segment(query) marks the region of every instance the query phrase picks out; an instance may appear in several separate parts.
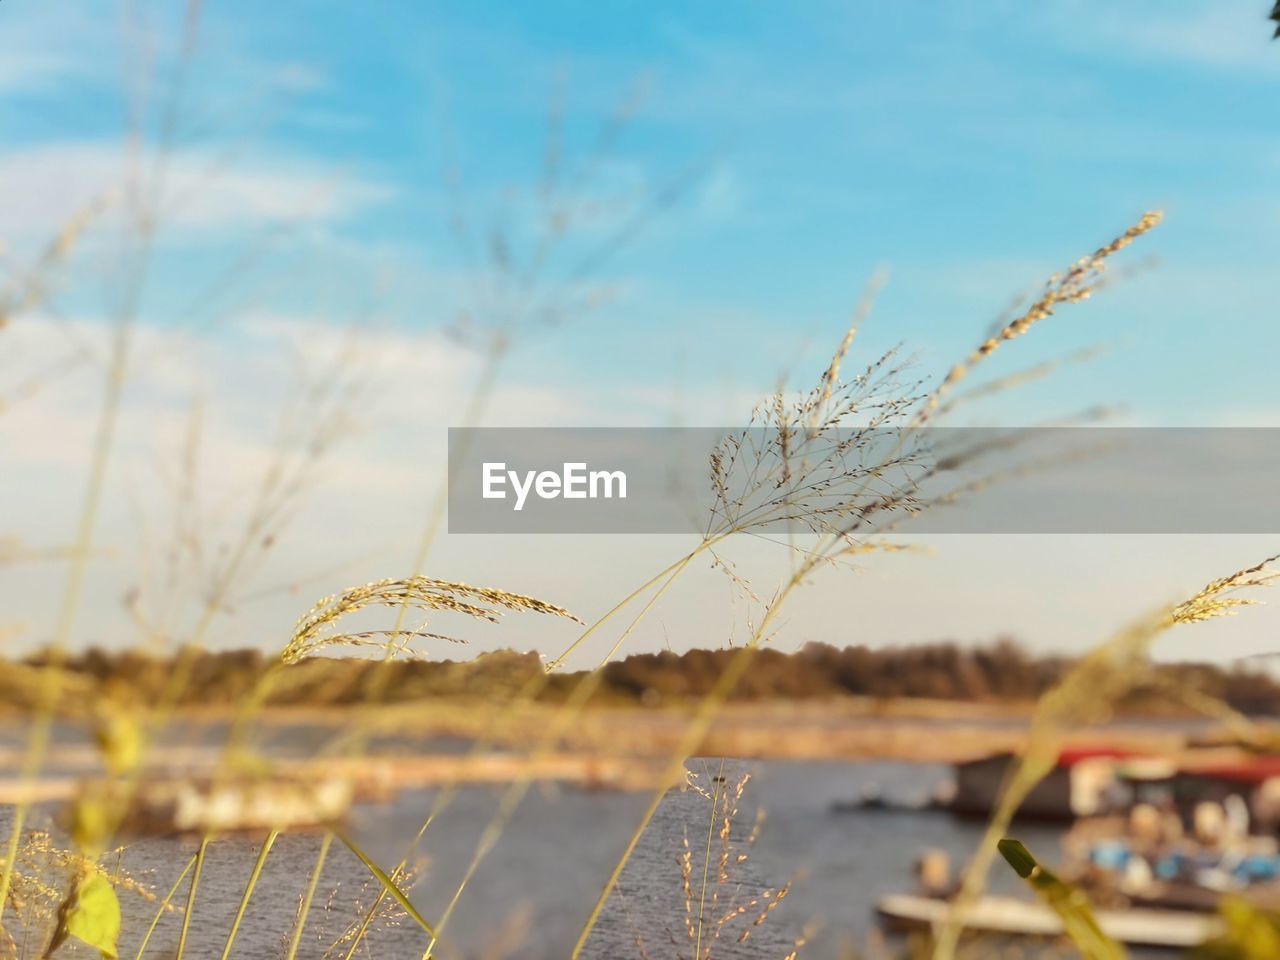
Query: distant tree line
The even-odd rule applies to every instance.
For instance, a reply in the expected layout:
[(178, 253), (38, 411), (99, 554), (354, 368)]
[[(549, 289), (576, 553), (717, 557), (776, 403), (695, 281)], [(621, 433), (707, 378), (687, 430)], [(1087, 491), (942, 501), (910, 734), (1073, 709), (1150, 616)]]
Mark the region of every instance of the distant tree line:
[[(938, 699), (985, 703), (1033, 702), (1064, 674), (1072, 660), (1059, 656), (1034, 656), (1017, 642), (1002, 640), (988, 645), (967, 646), (949, 642), (876, 649), (811, 643), (791, 654), (763, 648), (732, 696), (737, 700), (798, 700), (849, 697)], [(389, 703), (452, 697), (500, 697), (512, 695), (544, 669), (537, 654), (499, 650), (468, 661), (404, 660), (383, 664), (373, 660), (313, 658), (279, 671), (268, 701), (278, 705), (343, 705), (367, 702), (376, 694)], [(636, 654), (606, 665), (596, 697), (597, 704), (679, 705), (707, 694), (736, 651), (695, 649), (681, 654), (670, 652)], [(1140, 684), (1125, 706), (1136, 712), (1170, 712), (1169, 686), (1189, 686), (1248, 714), (1280, 714), (1280, 682), (1256, 667), (1173, 664), (1160, 667), (1156, 682)], [(64, 659), (72, 691), (87, 684), (123, 697), (157, 698), (171, 680), (175, 657), (93, 648)], [(250, 693), (269, 664), (267, 655), (257, 650), (190, 651), (190, 675), (178, 700), (185, 705), (228, 706)], [(23, 706), (35, 670), (48, 660), (39, 653), (5, 670), (0, 664), (0, 692), (12, 705)], [(565, 698), (581, 674), (558, 673), (551, 676), (540, 697), (551, 703)]]

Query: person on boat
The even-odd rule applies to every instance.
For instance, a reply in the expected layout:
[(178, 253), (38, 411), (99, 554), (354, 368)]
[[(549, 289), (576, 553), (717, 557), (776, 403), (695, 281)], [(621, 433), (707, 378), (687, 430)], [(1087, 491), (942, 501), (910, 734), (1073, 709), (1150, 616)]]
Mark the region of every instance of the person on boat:
[(957, 886), (951, 875), (950, 858), (946, 851), (936, 848), (926, 849), (917, 859), (915, 866), (916, 878), (921, 894), (926, 897), (946, 899), (955, 893)]

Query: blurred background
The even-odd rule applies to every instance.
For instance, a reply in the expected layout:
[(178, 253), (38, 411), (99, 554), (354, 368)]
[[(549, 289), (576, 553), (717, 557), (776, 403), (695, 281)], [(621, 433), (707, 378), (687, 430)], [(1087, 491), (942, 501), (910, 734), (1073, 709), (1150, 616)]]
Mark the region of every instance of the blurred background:
[[(22, 653), (50, 641), (64, 584), (61, 562), (74, 540), (117, 330), (130, 326), (123, 387), (73, 645), (128, 646), (144, 631), (181, 643), (275, 475), (281, 496), (202, 639), (210, 646), (278, 648), (313, 599), (356, 582), (408, 574), (441, 479), (447, 426), (735, 425), (781, 380), (809, 384), (824, 368), (863, 286), (878, 268), (888, 277), (853, 352), (863, 360), (902, 340), (932, 376), (971, 347), (1014, 299), (1156, 206), (1168, 217), (1094, 302), (1051, 321), (990, 368), (993, 376), (1099, 344), (1109, 349), (980, 412), (967, 422), (1030, 423), (1106, 404), (1116, 422), (1145, 425), (1276, 425), (1273, 367), (1280, 62), (1261, 3), (992, 3), (928, 9), (875, 5), (487, 4), (5, 4), (0, 11), (0, 217), (7, 296), (0, 353), (5, 546), (14, 563), (0, 577), (6, 653)], [(931, 555), (884, 558), (859, 579), (832, 581), (793, 609), (774, 642), (788, 650), (808, 640), (870, 644), (1015, 635), (1036, 650), (1079, 651), (1128, 618), (1268, 549), (1269, 538), (934, 538)], [(519, 589), (594, 616), (686, 546), (672, 538), (441, 537), (431, 546), (428, 574)], [(719, 646), (741, 629), (722, 576), (694, 571), (635, 634), (633, 650)], [(1273, 648), (1273, 618), (1169, 638), (1163, 655), (1228, 659)], [(553, 621), (474, 636), (472, 649), (558, 647), (570, 634)], [(756, 544), (734, 548), (745, 570), (768, 577), (787, 559)]]
[[(735, 956), (793, 957), (822, 915), (821, 956), (877, 944), (878, 898), (908, 886), (911, 860), (927, 846), (941, 876), (910, 909), (944, 909), (954, 863), (987, 852), (1022, 797), (998, 798), (1015, 753), (1042, 750), (1049, 803), (1064, 820), (1132, 819), (1158, 870), (1177, 827), (1215, 856), (1191, 943), (1220, 930), (1218, 895), (1256, 880), (1228, 874), (1253, 854), (1278, 899), (1276, 733), (1229, 710), (1276, 713), (1275, 678), (1189, 668), (1148, 673), (1144, 648), (1167, 626), (1236, 612), (1237, 596), (1274, 575), (1262, 567), (1216, 581), (1277, 551), (1280, 531), (1200, 536), (944, 536), (903, 539), (916, 550), (856, 559), (857, 572), (817, 567), (782, 614), (768, 605), (802, 556), (761, 537), (739, 536), (598, 632), (583, 636), (561, 605), (590, 623), (699, 542), (695, 536), (485, 536), (448, 533), (446, 446), (449, 427), (745, 426), (757, 401), (817, 388), (853, 316), (863, 317), (845, 375), (901, 344), (921, 394), (1043, 291), (1046, 280), (1162, 209), (1164, 224), (1113, 258), (1095, 297), (1039, 317), (1034, 334), (1000, 349), (967, 384), (1020, 383), (959, 411), (962, 425), (1031, 425), (1080, 418), (1136, 427), (1280, 426), (1274, 280), (1280, 253), (1280, 55), (1265, 2), (864, 4), (114, 2), (7, 3), (0, 10), (0, 670), (12, 721), (0, 736), (0, 921), (0, 957), (43, 954), (99, 877), (133, 948), (191, 957), (264, 956), (424, 955), (438, 940), (376, 864), (385, 864), (434, 924), (453, 923), (434, 956), (620, 956), (690, 938), (709, 896), (748, 932), (796, 886), (797, 896)], [(360, 655), (403, 626), (324, 641), (345, 608), (401, 605), (394, 591), (415, 572), (453, 583), (420, 590), (414, 614), (519, 609), (504, 627), (466, 621), (467, 648), (415, 633), (428, 662), (512, 648), (580, 669), (624, 653), (673, 651), (573, 679), (530, 656), (397, 664), (393, 683), (370, 662), (295, 663), (316, 652)], [(1278, 615), (1265, 609), (1160, 636), (1155, 657), (1269, 669)], [(1076, 664), (1115, 630), (1214, 581), (1192, 601)], [(768, 643), (731, 704), (717, 686), (757, 639)], [(1054, 861), (1066, 823), (1018, 833)], [(386, 578), (388, 587), (316, 609), (316, 599)], [(1158, 805), (1135, 759), (1164, 762)], [(1113, 848), (1082, 842), (1075, 861), (1086, 872)], [(1083, 768), (1094, 770), (1089, 804), (1075, 803)], [(1106, 741), (1058, 751), (1070, 733)], [(172, 655), (186, 645), (239, 655)], [(161, 896), (186, 889), (182, 915)]]

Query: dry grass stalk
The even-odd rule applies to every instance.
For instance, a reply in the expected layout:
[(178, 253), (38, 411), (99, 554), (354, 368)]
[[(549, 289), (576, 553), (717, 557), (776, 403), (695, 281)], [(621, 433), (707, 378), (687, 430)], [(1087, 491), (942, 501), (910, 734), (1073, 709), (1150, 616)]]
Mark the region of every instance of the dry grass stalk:
[(335, 646), (357, 646), (372, 643), (391, 652), (401, 652), (405, 636), (418, 636), (457, 642), (465, 642), (445, 635), (415, 631), (407, 635), (403, 630), (369, 631), (357, 633), (338, 633), (335, 628), (339, 620), (366, 607), (411, 608), (430, 613), (456, 613), (495, 624), (506, 611), (522, 611), (564, 618), (581, 623), (577, 617), (563, 608), (532, 597), (502, 590), (416, 576), (405, 579), (386, 579), (351, 588), (344, 592), (323, 598), (298, 620), (294, 633), (280, 655), (283, 662), (294, 663), (324, 648)]
[[(340, 934), (329, 943), (323, 954), (324, 959), (343, 956), (350, 944), (356, 941), (357, 937), (363, 938), (378, 930), (399, 927), (407, 914), (393, 899), (376, 896), (384, 889), (380, 884), (368, 879), (363, 882), (357, 895), (350, 906), (352, 915)], [(411, 887), (425, 865), (421, 864), (405, 868), (396, 878), (396, 883), (404, 889)], [(365, 914), (372, 907), (372, 915), (366, 919)]]
[(739, 845), (732, 840), (733, 827), (739, 817), (739, 805), (752, 776), (745, 772), (728, 785), (722, 775), (717, 778), (718, 793), (713, 793), (710, 820), (713, 827), (718, 824), (716, 835), (719, 849), (714, 884), (711, 888), (709, 905), (705, 881), (700, 899), (699, 916), (707, 908), (716, 912), (705, 949), (696, 960), (709, 960), (715, 945), (728, 938), (734, 943), (741, 943), (766, 922), (773, 911), (788, 894), (792, 882), (743, 896), (743, 882), (733, 875), (749, 858), (749, 851), (756, 841), (763, 818), (763, 809), (758, 810), (751, 828)]
[(683, 921), (689, 941), (694, 941), (697, 935), (693, 913), (694, 904), (697, 898), (692, 887), (692, 852), (686, 832), (682, 837), (682, 849), (677, 858), (680, 874), (680, 884), (683, 895), (684, 908)]
[[(792, 401), (780, 390), (754, 410), (748, 428), (727, 437), (709, 459), (714, 504), (705, 539), (713, 543), (730, 534), (753, 533), (780, 526), (838, 538), (849, 549), (859, 548), (855, 534), (875, 533), (940, 504), (923, 493), (924, 483), (994, 451), (980, 448), (944, 452), (934, 451), (919, 429), (956, 404), (939, 405), (963, 375), (1006, 341), (1019, 337), (1062, 305), (1084, 300), (1097, 288), (1110, 258), (1159, 223), (1160, 213), (1147, 213), (1130, 229), (1049, 280), (1042, 295), (1024, 312), (1010, 320), (950, 371), (933, 391), (923, 392), (923, 381), (906, 376), (910, 363), (899, 358), (899, 348), (886, 352), (846, 382), (840, 376), (851, 342), (871, 300), (869, 293), (815, 387)], [(1047, 374), (1058, 364), (1043, 364), (971, 391), (970, 397), (985, 396)]]
[(1009, 321), (997, 332), (985, 340), (964, 359), (950, 369), (918, 417), (917, 425), (923, 425), (937, 407), (940, 401), (973, 367), (998, 349), (1001, 344), (1022, 336), (1036, 324), (1055, 314), (1058, 307), (1087, 300), (1101, 283), (1106, 272), (1108, 259), (1159, 224), (1163, 215), (1161, 211), (1149, 211), (1119, 236), (1087, 256), (1080, 258), (1066, 270), (1049, 278), (1041, 295), (1022, 313)]
[[(625, 206), (614, 225), (577, 257), (565, 242), (584, 219), (597, 217), (601, 206), (589, 195), (597, 176), (612, 155), (617, 140), (638, 104), (631, 96), (615, 111), (582, 164), (577, 177), (565, 179), (559, 104), (553, 99), (549, 115), (542, 181), (536, 195), (538, 230), (525, 258), (512, 257), (518, 241), (500, 220), (482, 239), (464, 214), (458, 173), (451, 168), (447, 177), (452, 210), (451, 224), (456, 238), (472, 262), (484, 265), (488, 282), (478, 285), (474, 302), (453, 324), (453, 333), (463, 339), (479, 329), (485, 350), (485, 364), (466, 403), (462, 424), (475, 427), (482, 420), (513, 344), (533, 326), (557, 324), (574, 315), (589, 312), (610, 297), (610, 287), (597, 279), (602, 269), (658, 215), (676, 201), (692, 178), (683, 170), (658, 189)], [(445, 476), (435, 492), (418, 543), (412, 567), (414, 577), (422, 574), (444, 518), (450, 476)], [(402, 605), (386, 641), (384, 662), (401, 651), (406, 640), (403, 627), (410, 605)], [(415, 847), (430, 823), (453, 795), (442, 790), (414, 842)], [(370, 686), (370, 701), (376, 701), (383, 693), (386, 674), (384, 669)], [(516, 698), (516, 706), (534, 697), (541, 684), (532, 684)], [(553, 269), (558, 252), (564, 254), (565, 269)], [(358, 947), (363, 934), (357, 934), (348, 956)], [(478, 743), (473, 753), (485, 749)]]
[(1260, 600), (1234, 596), (1236, 591), (1267, 585), (1280, 576), (1280, 570), (1269, 569), (1270, 565), (1280, 559), (1280, 553), (1269, 557), (1254, 565), (1208, 583), (1194, 595), (1171, 609), (1167, 617), (1171, 624), (1199, 622), (1217, 617), (1236, 615), (1240, 607), (1258, 604)]
[(887, 281), (887, 271), (879, 269), (871, 277), (855, 309), (853, 319), (842, 341), (834, 353), (827, 369), (822, 376), (819, 401), (814, 407), (814, 417), (810, 425), (817, 427), (816, 417), (818, 412), (827, 406), (840, 381), (840, 367), (859, 329), (869, 316), (874, 300)]
[[(886, 368), (898, 380), (893, 350), (871, 365), (863, 376), (854, 378), (846, 395), (831, 385), (846, 356), (843, 341), (817, 387), (794, 404), (783, 403), (781, 392), (758, 409), (776, 436), (757, 447), (740, 435), (729, 438), (711, 460), (712, 484), (718, 504), (702, 549), (712, 548), (728, 532), (749, 532), (759, 515), (807, 525), (818, 535), (816, 545), (803, 551), (787, 580), (773, 593), (752, 628), (750, 639), (739, 649), (696, 710), (670, 759), (671, 776), (703, 739), (720, 707), (748, 669), (755, 651), (768, 638), (784, 602), (820, 566), (865, 546), (860, 537), (893, 529), (898, 514), (913, 515), (937, 502), (918, 498), (918, 477), (909, 474), (924, 458), (914, 444), (940, 401), (968, 370), (995, 351), (1001, 343), (1019, 337), (1061, 305), (1085, 300), (1099, 284), (1107, 259), (1160, 222), (1159, 213), (1148, 213), (1120, 236), (1050, 280), (1044, 293), (1032, 306), (949, 371), (937, 388), (918, 398), (913, 390), (863, 391), (870, 378)], [(570, 958), (579, 957), (620, 873), (663, 798), (655, 791), (586, 920)], [(876, 426), (894, 426), (906, 419), (896, 438), (877, 459), (867, 460), (866, 429), (854, 428), (846, 446), (823, 441), (824, 430), (866, 413)], [(906, 483), (894, 483), (884, 475), (889, 471), (908, 474)], [(750, 494), (760, 493), (758, 508), (738, 492), (745, 489)], [(817, 450), (796, 450), (816, 441)], [(731, 480), (737, 468), (740, 480)]]
[(0, 328), (7, 326), (13, 317), (38, 306), (48, 298), (54, 278), (67, 261), (77, 243), (95, 220), (99, 218), (115, 199), (111, 191), (99, 195), (66, 220), (56, 234), (46, 245), (30, 268), (20, 271), (16, 281), (0, 292)]
[[(751, 421), (756, 429), (765, 428), (765, 439), (758, 442), (752, 429), (730, 436), (711, 458), (711, 481), (716, 504), (701, 546), (656, 576), (606, 614), (606, 618), (654, 588), (637, 617), (610, 650), (602, 663), (610, 659), (640, 620), (698, 552), (710, 551), (714, 563), (742, 583), (749, 597), (755, 597), (716, 550), (717, 543), (738, 532), (760, 535), (762, 527), (778, 522), (798, 524), (823, 536), (817, 549), (801, 549), (802, 561), (789, 586), (773, 596), (752, 647), (767, 634), (767, 626), (783, 597), (817, 565), (893, 546), (862, 539), (867, 533), (891, 528), (900, 515), (913, 515), (932, 505), (917, 494), (919, 476), (932, 476), (923, 448), (905, 442), (891, 443), (888, 456), (877, 458), (868, 453), (878, 433), (896, 429), (913, 441), (920, 410), (931, 401), (920, 385), (902, 378), (908, 364), (899, 360), (897, 349), (887, 352), (846, 383), (839, 376), (865, 308), (860, 310), (815, 388), (794, 402), (780, 391), (756, 408)], [(630, 843), (587, 922), (572, 955), (577, 956), (638, 835)], [(599, 620), (548, 666), (553, 670), (599, 626)], [(832, 441), (830, 430), (856, 420), (860, 428)], [(917, 468), (917, 480), (889, 480), (888, 474)], [(1114, 242), (1094, 256), (1100, 262), (1124, 244)], [(1058, 285), (1061, 292), (1080, 286), (1075, 280)], [(953, 453), (951, 467), (964, 456)], [(589, 676), (581, 686), (589, 689), (593, 681)], [(523, 783), (512, 785), (512, 791), (523, 791)], [(700, 739), (696, 733), (687, 738), (691, 744)]]

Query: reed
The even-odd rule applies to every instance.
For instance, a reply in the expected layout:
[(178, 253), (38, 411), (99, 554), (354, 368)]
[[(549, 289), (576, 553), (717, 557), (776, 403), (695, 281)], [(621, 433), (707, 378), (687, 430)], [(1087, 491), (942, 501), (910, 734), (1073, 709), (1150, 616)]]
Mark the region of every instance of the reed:
[[(748, 670), (754, 654), (767, 639), (784, 604), (818, 568), (882, 546), (876, 537), (893, 531), (898, 513), (908, 508), (913, 515), (932, 504), (918, 498), (918, 483), (882, 485), (886, 473), (917, 466), (916, 478), (932, 476), (937, 468), (918, 447), (921, 427), (930, 421), (940, 402), (972, 368), (993, 354), (1004, 343), (1020, 337), (1062, 305), (1082, 302), (1096, 288), (1109, 258), (1160, 222), (1159, 213), (1148, 213), (1122, 234), (1049, 281), (1043, 294), (947, 373), (933, 390), (885, 392), (883, 377), (896, 384), (904, 372), (894, 363), (895, 351), (880, 356), (843, 386), (835, 386), (853, 336), (846, 335), (816, 386), (790, 403), (781, 391), (757, 408), (757, 416), (770, 430), (762, 446), (747, 431), (728, 437), (712, 460), (712, 482), (719, 495), (715, 521), (730, 523), (734, 532), (747, 532), (780, 519), (806, 524), (814, 533), (815, 543), (799, 552), (790, 576), (771, 592), (748, 638), (695, 711), (665, 772), (668, 783), (678, 777), (685, 760), (704, 738), (718, 710)], [(625, 866), (663, 799), (662, 787), (654, 793), (582, 927), (571, 957), (579, 957)], [(858, 459), (860, 432), (901, 426), (896, 439), (869, 464)], [(819, 427), (833, 428), (860, 414), (868, 416), (868, 426), (852, 429), (850, 438), (831, 443)], [(1214, 594), (1196, 598), (1182, 615), (1192, 616), (1215, 608)], [(730, 483), (735, 474), (746, 478), (737, 488)]]
[[(878, 486), (888, 472), (926, 463), (923, 452), (900, 440), (883, 460), (868, 464), (858, 461), (857, 430), (851, 439), (830, 443), (826, 431), (856, 417), (866, 418), (865, 432), (903, 425), (912, 437), (960, 377), (954, 367), (932, 393), (919, 391), (920, 382), (904, 381), (906, 369), (893, 350), (874, 360), (847, 382), (840, 381), (840, 369), (869, 303), (868, 295), (816, 386), (793, 407), (780, 393), (758, 407), (752, 418), (769, 429), (765, 446), (757, 445), (751, 429), (730, 437), (712, 459), (712, 481), (719, 498), (700, 547), (656, 575), (608, 612), (605, 621), (648, 593), (647, 601), (601, 662), (608, 662), (637, 624), (690, 561), (701, 552), (712, 552), (732, 535), (755, 532), (780, 521), (804, 523), (819, 536), (819, 549), (804, 552), (790, 582), (778, 592), (737, 666), (732, 664), (725, 677), (741, 676), (779, 605), (817, 566), (875, 550), (896, 548), (891, 544), (868, 541), (865, 534), (892, 529), (893, 514), (923, 509), (910, 488)], [(966, 363), (966, 369), (1052, 313), (1058, 305), (1083, 301), (1096, 285), (1108, 258), (1158, 222), (1158, 214), (1148, 214), (1120, 237), (1079, 261), (1061, 277), (1051, 280), (1046, 293), (1004, 328), (1004, 335), (985, 342)], [(527, 781), (513, 784), (482, 839), (437, 929), (444, 926), (468, 881), (528, 787)], [(708, 698), (709, 710), (697, 714), (680, 756), (670, 765), (668, 779), (677, 778), (685, 754), (695, 747), (733, 683), (726, 683), (719, 697)], [(657, 793), (619, 861), (579, 939), (576, 955), (662, 795)], [(604, 622), (597, 621), (548, 666), (554, 670)], [(745, 483), (731, 493), (729, 476), (745, 474)], [(588, 692), (598, 680), (588, 674), (579, 688)], [(890, 521), (867, 523), (866, 517), (880, 513)], [(415, 845), (439, 809), (427, 817)]]
[(171, 902), (182, 882), (196, 865), (197, 856), (193, 855), (187, 862), (184, 868), (177, 876), (165, 896), (160, 902), (151, 922), (146, 930), (135, 956), (135, 960), (142, 960), (154, 932), (165, 912), (171, 909)]
[[(715, 500), (699, 541), (587, 624), (563, 607), (523, 594), (426, 576), (445, 511), (447, 474), (427, 500), (407, 572), (324, 596), (301, 616), (251, 694), (240, 703), (217, 776), (228, 777), (257, 769), (242, 748), (275, 683), (308, 657), (337, 653), (392, 659), (430, 655), (436, 644), (467, 642), (437, 620), (493, 624), (513, 612), (552, 617), (583, 628), (510, 701), (490, 707), (471, 750), (483, 753), (567, 663), (597, 641), (598, 655), (533, 742), (533, 758), (545, 755), (582, 718), (610, 663), (696, 561), (708, 561), (726, 576), (753, 612), (747, 635), (709, 691), (692, 709), (663, 774), (580, 929), (572, 957), (588, 953), (591, 934), (603, 912), (623, 900), (621, 883), (632, 852), (674, 783), (707, 801), (705, 832), (696, 851), (686, 838), (676, 858), (684, 914), (677, 920), (696, 960), (726, 955), (760, 928), (791, 893), (790, 882), (747, 893), (735, 878), (760, 825), (739, 845), (732, 834), (749, 778), (726, 783), (723, 759), (709, 789), (685, 768), (725, 703), (815, 572), (904, 548), (892, 539), (905, 520), (966, 495), (965, 487), (926, 496), (923, 485), (946, 471), (922, 431), (965, 405), (1006, 392), (1096, 355), (1092, 349), (969, 386), (970, 374), (998, 350), (1105, 286), (1112, 258), (1161, 222), (1151, 211), (1113, 239), (1071, 264), (936, 379), (921, 375), (900, 347), (855, 363), (851, 354), (885, 277), (874, 274), (817, 382), (795, 395), (781, 388), (753, 409), (747, 428), (726, 436), (707, 464)], [(245, 516), (203, 586), (183, 553), (199, 537), (196, 504), (203, 412), (193, 407), (182, 449), (172, 530), (154, 607), (140, 590), (128, 603), (145, 644), (187, 643), (154, 710), (138, 710), (62, 670), (61, 658), (74, 637), (134, 348), (133, 335), (158, 240), (161, 196), (183, 96), (183, 75), (196, 44), (201, 4), (189, 3), (183, 28), (179, 77), (159, 116), (160, 142), (122, 197), (108, 194), (72, 219), (0, 295), (0, 327), (53, 295), (80, 238), (110, 206), (123, 203), (133, 225), (127, 260), (73, 540), (64, 551), (67, 571), (48, 664), (13, 670), (35, 720), (20, 772), (28, 784), (46, 763), (53, 720), (64, 707), (93, 732), (112, 781), (136, 786), (146, 756), (190, 681), (198, 647), (285, 526), (294, 507), (348, 431), (362, 386), (345, 374), (342, 354), (313, 372), (300, 392), (301, 417), (281, 416), (278, 454), (264, 470)], [(596, 232), (591, 191), (635, 107), (621, 104), (576, 172), (565, 163), (560, 104), (550, 108), (534, 240), (526, 251), (504, 223), (482, 232), (463, 214), (459, 185), (450, 177), (455, 233), (489, 279), (456, 332), (480, 347), (481, 371), (461, 407), (465, 426), (483, 423), (515, 349), (537, 331), (589, 312), (610, 294), (600, 271), (694, 179), (684, 170), (620, 216), (581, 257), (565, 249), (578, 224)], [(74, 849), (63, 850), (27, 822), (28, 804), (15, 807), (0, 867), (0, 953), (19, 951), (12, 929), (35, 930), (55, 947), (69, 932), (66, 919), (90, 894), (118, 910), (117, 890), (158, 904), (136, 955), (140, 960), (185, 880), (188, 885), (175, 957), (207, 949), (193, 920), (213, 833), (206, 834), (163, 898), (123, 870), (108, 869), (107, 843), (119, 830), (121, 809), (88, 794), (72, 806)], [(1173, 627), (1231, 615), (1255, 600), (1241, 594), (1274, 578), (1270, 560), (1212, 581), (1191, 597), (1134, 623), (1085, 658), (1037, 705), (1030, 744), (1005, 791), (982, 848), (966, 874), (962, 898), (977, 896), (998, 840), (1019, 802), (1042, 776), (1066, 726), (1102, 718), (1139, 678), (1150, 678), (1148, 651), (1158, 636)], [(477, 871), (500, 840), (533, 781), (532, 771), (508, 783), (439, 916), (428, 919), (410, 899), (427, 830), (456, 796), (455, 784), (439, 792), (399, 863), (388, 873), (344, 833), (323, 833), (282, 955), (297, 957), (337, 838), (367, 873), (374, 898), (329, 946), (328, 954), (354, 958), (377, 922), (412, 921), (432, 957)], [(737, 574), (731, 548), (745, 537), (774, 540), (789, 554), (790, 572), (776, 584), (756, 585)], [(229, 959), (277, 836), (289, 826), (281, 823), (260, 845), (228, 929), (218, 932), (222, 960)], [(1249, 733), (1248, 721), (1198, 691), (1168, 683), (1164, 691)], [(360, 751), (371, 728), (363, 713), (326, 750), (333, 756)], [(953, 920), (939, 937), (933, 956), (950, 960), (959, 950), (959, 920)], [(48, 380), (42, 373), (0, 400), (0, 411)], [(949, 451), (945, 467), (983, 460), (989, 450)], [(3, 541), (0, 564), (32, 559), (20, 544)], [(389, 610), (389, 626), (369, 630), (350, 623)], [(381, 702), (388, 670), (369, 684), (369, 705)], [(647, 931), (636, 932), (637, 951), (648, 957)], [(810, 935), (806, 927), (787, 956), (793, 960)], [(869, 452), (874, 432), (896, 439)]]
[[(114, 318), (114, 328), (77, 524), (51, 644), (51, 656), (39, 687), (39, 706), (34, 715), (19, 778), (27, 785), (37, 776), (50, 741), (53, 715), (60, 697), (62, 679), (61, 658), (71, 638), (103, 494), (129, 363), (133, 329), (154, 244), (158, 203), (174, 133), (173, 123), (182, 92), (181, 69), (161, 127), (154, 169), (145, 173), (135, 168), (130, 192), (135, 236), (133, 255), (125, 263), (127, 281)], [(26, 803), (18, 803), (14, 809), (0, 875), (0, 922), (8, 898), (12, 874), (28, 812)], [(199, 20), (199, 5), (193, 1), (186, 8), (182, 65), (189, 63)], [(46, 256), (46, 263), (56, 262), (76, 236), (64, 230)], [(45, 291), (37, 286), (32, 296), (43, 296)]]

